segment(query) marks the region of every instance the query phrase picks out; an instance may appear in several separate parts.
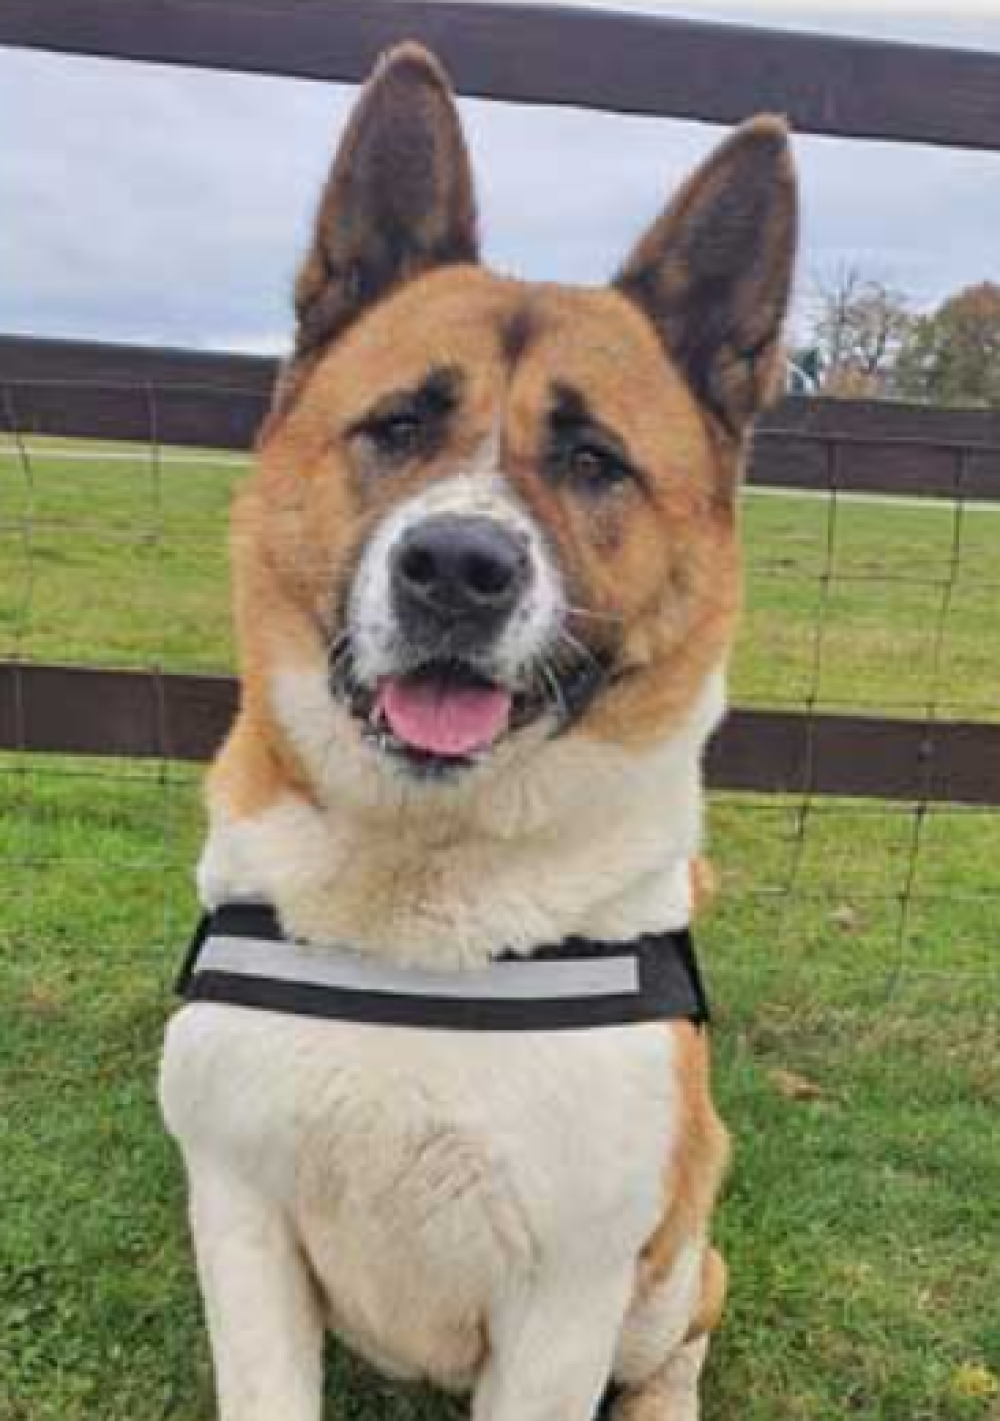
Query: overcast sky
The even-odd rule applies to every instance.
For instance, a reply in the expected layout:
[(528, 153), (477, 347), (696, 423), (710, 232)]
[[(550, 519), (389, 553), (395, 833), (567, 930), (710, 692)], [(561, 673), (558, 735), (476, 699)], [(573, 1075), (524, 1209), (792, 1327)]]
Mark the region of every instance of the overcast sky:
[[(4, 228), (0, 274), (0, 329), (27, 333), (233, 349), (281, 349), (289, 337), (288, 293), (320, 184), (354, 92), (342, 87), (0, 50), (1, 209)], [(586, 282), (603, 280), (688, 167), (720, 137), (711, 126), (462, 101), (479, 181), (487, 257), (501, 268), (524, 276)], [(800, 137), (797, 144), (803, 178), (805, 223), (800, 310), (814, 277), (851, 261), (895, 284), (924, 307), (971, 280), (1000, 279), (1000, 156)], [(718, 0), (681, 4), (647, 2), (641, 8), (665, 13), (1000, 50), (1000, 0), (945, 4), (940, 0), (841, 0), (834, 10), (808, 0)]]

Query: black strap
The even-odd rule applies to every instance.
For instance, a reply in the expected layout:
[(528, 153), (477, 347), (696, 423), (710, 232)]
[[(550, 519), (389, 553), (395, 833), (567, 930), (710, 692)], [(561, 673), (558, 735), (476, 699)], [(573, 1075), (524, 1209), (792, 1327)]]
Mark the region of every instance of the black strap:
[(287, 940), (272, 906), (265, 904), (226, 904), (201, 918), (177, 982), (177, 992), (188, 1001), (220, 1002), (297, 1015), (399, 1026), (486, 1031), (575, 1029), (684, 1019), (701, 1026), (709, 1021), (709, 1006), (689, 930), (644, 935), (624, 943), (603, 942), (577, 937), (533, 951), (528, 959), (506, 952), (501, 961), (567, 961), (614, 957), (634, 959), (639, 983), (637, 991), (596, 996), (521, 998), (438, 996), (351, 988), (200, 968), (198, 958), (210, 937), (243, 938), (279, 942)]

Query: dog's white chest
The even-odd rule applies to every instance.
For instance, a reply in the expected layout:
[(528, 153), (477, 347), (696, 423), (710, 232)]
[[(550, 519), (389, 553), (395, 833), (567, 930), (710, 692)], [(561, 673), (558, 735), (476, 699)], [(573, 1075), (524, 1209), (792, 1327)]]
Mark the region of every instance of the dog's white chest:
[(573, 1032), (484, 1034), (362, 1026), (201, 1004), (183, 1009), (170, 1025), (163, 1062), (162, 1093), (165, 1116), (192, 1169), (248, 1182), (290, 1216), (329, 1303), (333, 1323), (384, 1368), (460, 1384), (477, 1364), (486, 1320), (503, 1290), (546, 1269), (565, 1275), (617, 1267), (637, 1253), (661, 1216), (675, 1110), (671, 1033), (658, 1025)]

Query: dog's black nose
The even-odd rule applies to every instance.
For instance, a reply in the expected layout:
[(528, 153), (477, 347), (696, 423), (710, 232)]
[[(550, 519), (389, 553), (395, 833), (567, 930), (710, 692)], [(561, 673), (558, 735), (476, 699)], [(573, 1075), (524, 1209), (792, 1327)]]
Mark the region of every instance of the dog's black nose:
[(443, 515), (428, 519), (404, 534), (395, 550), (392, 569), (392, 588), (397, 610), (403, 620), (433, 621), (441, 630), (464, 624), (481, 631), (496, 629), (511, 613), (528, 584), (530, 568), (527, 547), (515, 532), (494, 519), (478, 516)]

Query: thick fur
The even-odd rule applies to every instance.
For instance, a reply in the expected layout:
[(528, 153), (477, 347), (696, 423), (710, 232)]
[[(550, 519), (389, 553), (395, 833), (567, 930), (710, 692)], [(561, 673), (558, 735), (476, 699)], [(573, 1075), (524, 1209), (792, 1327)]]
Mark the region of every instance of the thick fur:
[[(784, 126), (769, 118), (744, 126), (689, 183), (604, 291), (525, 285), (479, 268), (470, 168), (448, 84), (430, 56), (407, 45), (382, 62), (360, 101), (331, 174), (297, 292), (298, 340), (234, 521), (235, 606), (242, 674), (241, 713), (209, 779), (210, 830), (199, 873), (203, 901), (265, 896), (301, 938), (436, 967), (475, 967), (506, 948), (523, 952), (578, 932), (614, 940), (687, 923), (708, 882), (699, 865), (702, 748), (723, 712), (724, 667), (740, 602), (736, 496), (747, 426), (775, 381), (794, 244), (794, 190)], [(684, 1024), (531, 1035), (470, 1035), (325, 1023), (199, 1003), (179, 1011), (168, 1031), (162, 1074), (163, 1115), (183, 1150), (222, 1421), (319, 1421), (322, 1334), (330, 1326), (384, 1371), (471, 1392), (476, 1418), (587, 1421), (611, 1372), (623, 1383), (622, 1413), (647, 1421), (694, 1421), (706, 1338), (721, 1311), (725, 1269), (709, 1244), (710, 1215), (726, 1157), (726, 1138), (710, 1100), (706, 1039)], [(397, 634), (385, 571), (401, 533), (442, 508), (494, 519), (524, 541), (534, 580), (494, 655), (495, 672), (513, 685), (542, 654), (590, 658), (606, 676), (581, 718), (560, 731), (559, 702), (459, 773), (427, 781), (378, 749), (330, 673), (349, 641), (355, 680), (374, 684), (410, 653)], [(389, 456), (370, 430), (399, 404), (420, 414), (414, 446)]]

